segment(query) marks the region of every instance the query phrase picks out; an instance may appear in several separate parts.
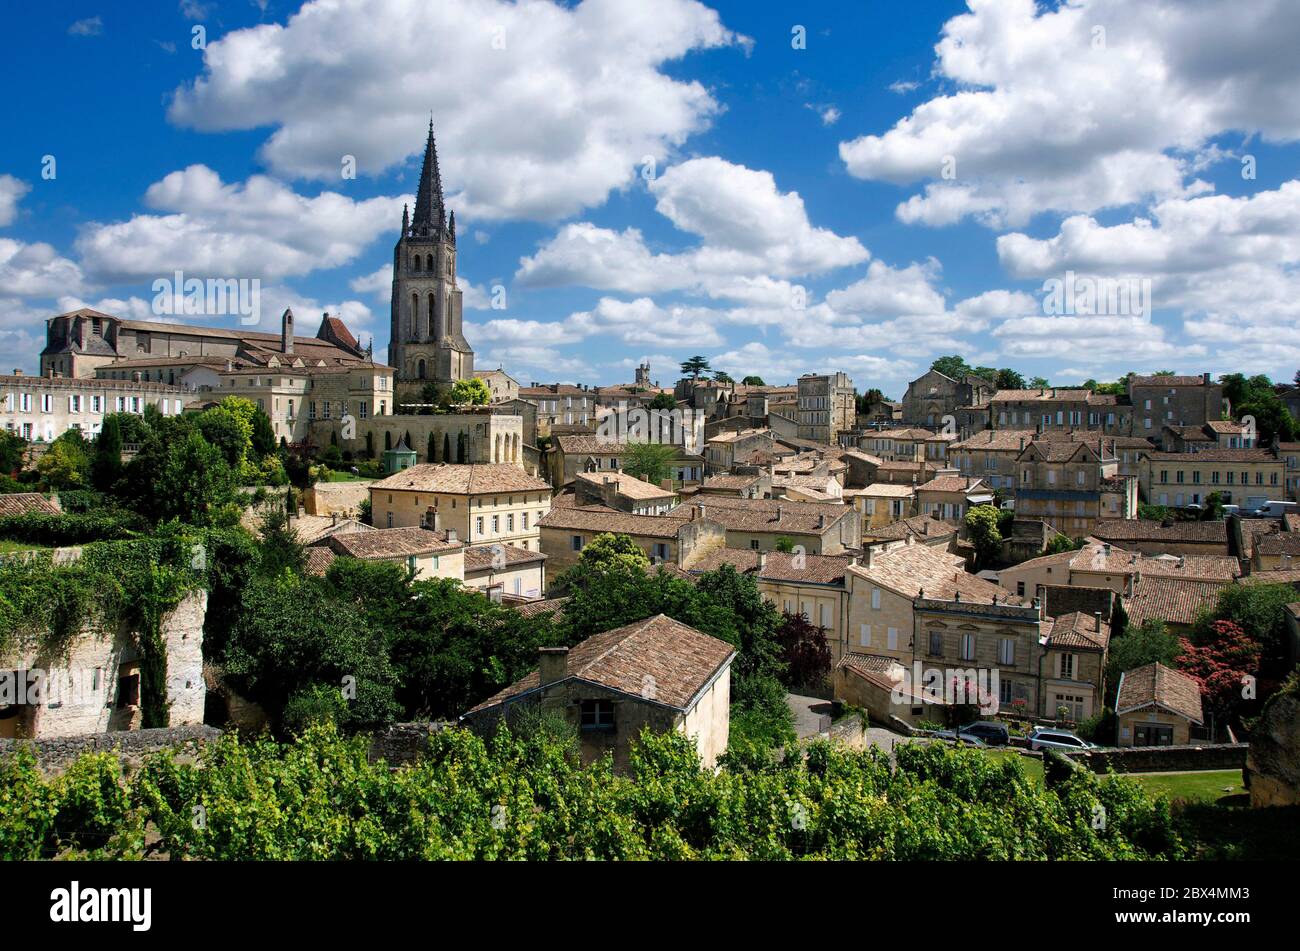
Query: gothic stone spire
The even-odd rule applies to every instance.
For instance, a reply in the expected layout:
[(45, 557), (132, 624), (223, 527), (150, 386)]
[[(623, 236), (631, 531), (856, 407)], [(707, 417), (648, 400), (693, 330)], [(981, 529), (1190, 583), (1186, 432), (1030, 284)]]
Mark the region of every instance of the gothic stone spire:
[(432, 120), (431, 116), (426, 147), (413, 217), (411, 223), (411, 234), (417, 236), (428, 236), (443, 231), (446, 226), (446, 213)]

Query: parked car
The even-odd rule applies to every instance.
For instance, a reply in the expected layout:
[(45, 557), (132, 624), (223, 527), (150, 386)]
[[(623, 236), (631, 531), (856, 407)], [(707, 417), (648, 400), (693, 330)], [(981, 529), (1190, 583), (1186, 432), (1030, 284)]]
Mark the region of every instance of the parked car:
[(995, 746), (1006, 745), (1010, 744), (1010, 730), (1006, 724), (995, 721), (981, 720), (963, 726), (960, 731), (962, 734), (971, 735), (983, 740), (986, 744)]
[(1040, 751), (1046, 749), (1053, 749), (1066, 751), (1091, 749), (1096, 747), (1090, 743), (1071, 732), (1057, 729), (1037, 728), (1030, 733), (1028, 740), (1029, 748), (1034, 751)]

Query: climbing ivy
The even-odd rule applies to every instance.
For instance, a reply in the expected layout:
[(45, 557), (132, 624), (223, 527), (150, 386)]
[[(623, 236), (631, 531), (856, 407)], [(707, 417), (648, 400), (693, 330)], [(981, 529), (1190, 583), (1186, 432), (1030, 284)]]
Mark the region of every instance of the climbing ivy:
[(79, 560), (58, 564), (50, 552), (23, 553), (0, 561), (0, 657), (23, 645), (34, 644), (40, 653), (53, 659), (66, 658), (76, 637), (88, 626), (129, 633), (140, 655), (142, 727), (168, 726), (167, 663), (161, 620), (190, 592), (207, 584), (208, 568), (207, 548), (202, 534), (188, 535), (176, 525), (168, 525), (153, 537), (138, 540), (102, 542), (85, 546)]

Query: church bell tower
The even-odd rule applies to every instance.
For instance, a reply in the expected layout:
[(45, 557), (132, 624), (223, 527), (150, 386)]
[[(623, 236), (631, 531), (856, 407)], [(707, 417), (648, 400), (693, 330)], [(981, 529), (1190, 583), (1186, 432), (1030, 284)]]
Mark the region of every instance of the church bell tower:
[(473, 377), (473, 352), (462, 331), (462, 293), (456, 284), (456, 240), (454, 212), (448, 217), (445, 206), (433, 128), (431, 119), (413, 216), (404, 206), (401, 235), (394, 249), (390, 344), (387, 362), (396, 369), (396, 380), (405, 383), (435, 382), (445, 384)]

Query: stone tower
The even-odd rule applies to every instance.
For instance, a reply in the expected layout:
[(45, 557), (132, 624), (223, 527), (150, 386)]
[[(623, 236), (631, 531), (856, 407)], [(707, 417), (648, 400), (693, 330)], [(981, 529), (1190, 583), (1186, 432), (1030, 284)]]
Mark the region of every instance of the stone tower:
[(407, 383), (430, 381), (446, 384), (473, 376), (473, 352), (462, 332), (462, 293), (456, 284), (456, 240), (454, 212), (448, 220), (441, 183), (435, 139), (431, 119), (413, 216), (404, 208), (401, 234), (394, 250), (390, 342), (387, 362), (396, 369), (396, 381)]

